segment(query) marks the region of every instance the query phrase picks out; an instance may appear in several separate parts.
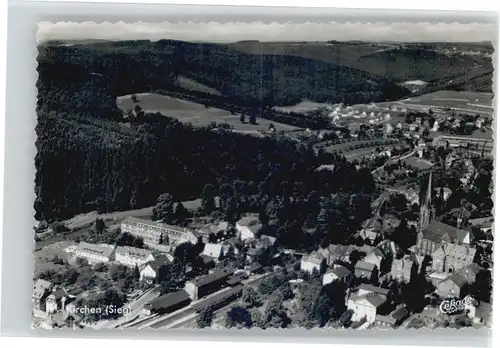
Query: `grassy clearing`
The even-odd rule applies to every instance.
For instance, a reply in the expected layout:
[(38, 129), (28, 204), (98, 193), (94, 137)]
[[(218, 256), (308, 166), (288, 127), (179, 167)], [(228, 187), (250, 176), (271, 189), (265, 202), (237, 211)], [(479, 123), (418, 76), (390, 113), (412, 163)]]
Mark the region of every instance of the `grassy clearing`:
[(179, 76), (177, 79), (178, 84), (181, 88), (192, 91), (196, 91), (205, 93), (213, 95), (221, 96), (221, 93), (215, 89), (211, 88), (196, 81), (183, 76)]
[[(129, 96), (122, 96), (117, 98), (117, 104), (119, 108), (125, 111), (134, 109), (135, 105), (139, 105), (145, 112), (158, 112), (166, 116), (173, 117), (184, 123), (189, 123), (199, 127), (207, 126), (214, 122), (218, 124), (226, 123), (233, 127), (236, 132), (241, 132), (251, 134), (268, 131), (270, 123), (274, 124), (276, 131), (292, 131), (299, 128), (292, 126), (259, 118), (256, 125), (241, 122), (239, 113), (232, 115), (229, 111), (205, 106), (197, 103), (172, 97), (155, 94), (143, 93), (145, 94), (138, 94), (138, 102), (134, 103)], [(248, 114), (245, 119), (248, 121)]]
[(410, 98), (400, 102), (410, 107), (413, 105), (418, 107), (418, 106), (431, 108), (434, 107), (455, 109), (459, 112), (467, 112), (478, 113), (482, 115), (492, 115), (493, 111), (492, 103), (493, 93), (465, 92), (467, 91), (453, 91), (443, 90), (437, 92), (426, 94), (412, 98)]
[(314, 111), (323, 107), (326, 107), (331, 104), (320, 103), (304, 100), (306, 101), (301, 101), (300, 103), (290, 106), (277, 106), (273, 107), (273, 109), (281, 112), (288, 112), (301, 113), (305, 114), (309, 112)]

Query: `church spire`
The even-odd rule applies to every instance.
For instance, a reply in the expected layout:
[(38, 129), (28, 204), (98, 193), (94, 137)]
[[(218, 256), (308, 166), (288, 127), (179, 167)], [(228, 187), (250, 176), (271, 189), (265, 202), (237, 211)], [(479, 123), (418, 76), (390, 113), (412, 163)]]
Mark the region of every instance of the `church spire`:
[(430, 209), (430, 208), (432, 204), (432, 172), (431, 170), (429, 177), (428, 183), (428, 187), (426, 195), (424, 204)]
[(431, 219), (432, 199), (432, 171), (429, 176), (428, 187), (426, 194), (421, 205), (420, 212), (420, 231), (423, 231), (429, 224)]

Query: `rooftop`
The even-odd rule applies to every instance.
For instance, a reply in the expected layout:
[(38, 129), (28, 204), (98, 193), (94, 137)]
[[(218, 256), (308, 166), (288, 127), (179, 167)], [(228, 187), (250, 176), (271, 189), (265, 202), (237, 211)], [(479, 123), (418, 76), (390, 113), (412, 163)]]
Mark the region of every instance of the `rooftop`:
[(441, 242), (444, 235), (448, 234), (448, 235), (453, 243), (457, 239), (461, 244), (465, 238), (468, 234), (468, 232), (464, 230), (452, 226), (436, 220), (432, 220), (428, 226), (424, 231), (424, 239), (426, 239), (439, 243)]
[(467, 282), (467, 281), (462, 275), (458, 274), (453, 274), (447, 279), (453, 282), (458, 286), (461, 287), (468, 283)]
[(351, 274), (351, 271), (345, 267), (343, 266), (340, 266), (336, 267), (332, 270), (327, 273), (332, 273), (336, 275), (339, 278), (343, 278), (348, 275)]
[(51, 287), (51, 283), (45, 280), (41, 279), (37, 279), (34, 283), (33, 288), (33, 297), (41, 298), (50, 288)]
[(465, 245), (453, 244), (448, 243), (444, 244), (433, 253), (433, 255), (436, 255), (441, 254), (446, 256), (457, 257), (461, 258), (464, 257), (470, 258), (472, 260), (474, 257), (476, 253), (476, 249), (472, 247)]
[(151, 255), (151, 251), (146, 249), (137, 248), (128, 246), (117, 246), (116, 249), (116, 254), (123, 254), (136, 258), (146, 258), (150, 256)]
[(375, 320), (379, 321), (386, 322), (394, 325), (395, 324), (399, 321), (405, 318), (409, 313), (408, 309), (407, 308), (403, 306), (404, 307), (399, 307), (389, 314), (384, 316), (385, 315), (377, 315)]
[(77, 247), (77, 250), (84, 252), (90, 253), (103, 256), (106, 257), (110, 257), (113, 252), (115, 249), (115, 247), (111, 245), (105, 244), (93, 244), (85, 242), (80, 242)]
[(210, 306), (218, 303), (226, 299), (227, 298), (235, 295), (242, 292), (243, 288), (243, 285), (236, 285), (238, 286), (219, 292), (212, 296), (201, 303), (198, 303), (194, 305), (193, 306), (195, 310), (198, 310), (204, 307)]
[(328, 248), (329, 252), (336, 255), (343, 256), (349, 256), (352, 252), (354, 249), (355, 248), (351, 245), (339, 245), (331, 244)]
[(354, 302), (360, 302), (365, 300), (369, 302), (372, 306), (376, 307), (376, 308), (380, 306), (384, 303), (386, 302), (386, 298), (383, 296), (379, 294), (373, 293), (368, 293), (370, 294), (359, 295), (355, 294), (351, 295), (350, 300)]
[(166, 224), (160, 221), (153, 221), (139, 218), (135, 217), (126, 217), (128, 218), (124, 219), (122, 223), (136, 223), (154, 227), (157, 227), (181, 233), (192, 233), (194, 236), (194, 231), (193, 231), (189, 229), (173, 225)]
[(374, 293), (380, 294), (386, 296), (390, 292), (388, 291), (390, 290), (379, 287), (374, 286), (370, 284), (361, 284), (358, 289), (361, 290), (368, 291)]
[(151, 310), (157, 310), (163, 308), (168, 308), (178, 304), (185, 301), (189, 300), (189, 296), (186, 291), (182, 290), (175, 292), (171, 293), (161, 296), (145, 305), (144, 308)]
[(372, 272), (376, 266), (373, 264), (362, 261), (358, 261), (355, 266), (356, 269), (366, 270)]
[(218, 281), (222, 280), (228, 277), (231, 273), (232, 272), (224, 271), (215, 271), (214, 273), (202, 276), (194, 279), (190, 281), (190, 282), (199, 287)]
[(165, 255), (160, 255), (160, 256), (155, 259), (155, 260), (150, 262), (149, 265), (155, 272), (158, 272), (162, 266), (163, 266), (170, 263), (170, 262), (169, 258)]
[(222, 245), (220, 244), (206, 243), (203, 250), (202, 254), (213, 258), (219, 258), (222, 252)]

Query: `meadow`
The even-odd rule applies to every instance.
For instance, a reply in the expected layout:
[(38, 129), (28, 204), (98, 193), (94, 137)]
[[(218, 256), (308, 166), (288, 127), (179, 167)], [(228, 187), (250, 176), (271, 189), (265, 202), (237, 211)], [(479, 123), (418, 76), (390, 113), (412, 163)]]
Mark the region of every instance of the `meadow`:
[(271, 122), (277, 131), (292, 131), (300, 128), (284, 124), (270, 121), (265, 119), (257, 118), (257, 124), (253, 125), (248, 122), (250, 116), (246, 115), (246, 123), (240, 121), (241, 114), (237, 113), (233, 114), (226, 110), (210, 107), (206, 107), (201, 104), (168, 96), (156, 94), (145, 93), (137, 95), (138, 102), (134, 102), (130, 95), (122, 96), (117, 98), (117, 104), (120, 109), (124, 111), (134, 109), (136, 105), (140, 106), (144, 112), (154, 113), (158, 112), (166, 116), (175, 118), (181, 122), (186, 123), (190, 123), (194, 126), (199, 127), (207, 126), (214, 122), (218, 125), (226, 123), (233, 127), (234, 131), (244, 133), (259, 135), (268, 131)]

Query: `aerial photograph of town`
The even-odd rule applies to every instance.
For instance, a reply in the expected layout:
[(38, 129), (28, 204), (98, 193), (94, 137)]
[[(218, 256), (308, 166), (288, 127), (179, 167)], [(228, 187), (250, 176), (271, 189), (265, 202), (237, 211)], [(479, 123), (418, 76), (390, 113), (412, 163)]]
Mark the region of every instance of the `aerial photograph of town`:
[(32, 327), (43, 329), (153, 329), (348, 328), (358, 330), (485, 327), (491, 326), (493, 190), (493, 47), (488, 40), (459, 34), (453, 41), (434, 30), (411, 29), (415, 35), (367, 38), (368, 26), (358, 39), (327, 34), (293, 37), (294, 29), (275, 31), (261, 22), (259, 30), (194, 23), (187, 25), (82, 24), (48, 22), (39, 28), (38, 62), (37, 144), (33, 235), (35, 240), (32, 303)]

